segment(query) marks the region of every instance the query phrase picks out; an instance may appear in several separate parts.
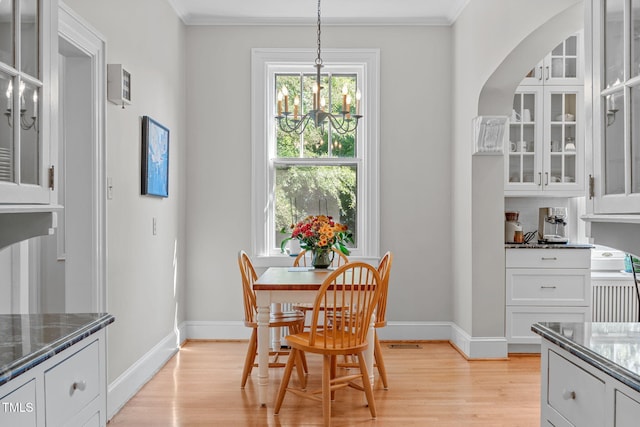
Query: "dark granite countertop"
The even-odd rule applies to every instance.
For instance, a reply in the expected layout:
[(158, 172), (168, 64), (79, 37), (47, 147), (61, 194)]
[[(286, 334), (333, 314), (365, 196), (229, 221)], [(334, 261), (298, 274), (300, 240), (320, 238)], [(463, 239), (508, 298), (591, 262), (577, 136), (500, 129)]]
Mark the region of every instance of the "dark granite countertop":
[(582, 360), (635, 390), (640, 392), (640, 323), (577, 323), (543, 322), (533, 324), (531, 330)]
[(568, 243), (528, 243), (524, 244), (512, 243), (505, 243), (505, 249), (591, 249), (595, 246), (590, 244)]
[(104, 328), (116, 319), (111, 315), (104, 313), (62, 313), (60, 314), (0, 314), (0, 385), (23, 373), (90, 335)]

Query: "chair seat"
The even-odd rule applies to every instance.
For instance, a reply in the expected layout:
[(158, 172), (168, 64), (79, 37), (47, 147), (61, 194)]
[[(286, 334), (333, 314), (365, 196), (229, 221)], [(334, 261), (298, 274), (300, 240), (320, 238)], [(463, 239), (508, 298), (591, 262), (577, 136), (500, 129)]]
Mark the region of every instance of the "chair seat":
[[(310, 345), (310, 332), (302, 332), (294, 335), (289, 335), (285, 338), (291, 347), (297, 348), (302, 351), (307, 352), (331, 355), (349, 355), (365, 351), (368, 347), (367, 340), (358, 345), (354, 345), (353, 340), (350, 344), (347, 339), (341, 340), (335, 339), (331, 336), (318, 332), (314, 345)], [(344, 346), (342, 343), (344, 340)]]

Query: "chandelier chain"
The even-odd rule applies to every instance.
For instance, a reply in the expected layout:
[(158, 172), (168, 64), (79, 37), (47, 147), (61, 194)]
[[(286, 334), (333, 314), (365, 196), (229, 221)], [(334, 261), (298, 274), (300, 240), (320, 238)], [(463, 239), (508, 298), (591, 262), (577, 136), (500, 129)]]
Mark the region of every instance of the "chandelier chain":
[(321, 15), (320, 0), (318, 0), (318, 5), (317, 26), (317, 55), (316, 62), (315, 60), (316, 65), (322, 65), (321, 52)]

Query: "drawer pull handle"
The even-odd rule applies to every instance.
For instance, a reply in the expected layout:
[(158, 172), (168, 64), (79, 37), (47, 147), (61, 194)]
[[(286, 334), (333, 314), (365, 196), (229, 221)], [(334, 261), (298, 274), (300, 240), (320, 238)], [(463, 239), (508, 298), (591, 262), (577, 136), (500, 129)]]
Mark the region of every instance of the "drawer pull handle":
[(545, 261), (546, 260), (555, 260), (553, 261), (557, 260), (557, 257), (541, 257), (541, 260)]
[(86, 382), (84, 381), (76, 381), (71, 385), (72, 393), (76, 390), (83, 391), (86, 389)]
[(564, 390), (562, 394), (563, 399), (568, 400), (575, 400), (576, 396), (576, 395), (575, 391), (570, 391)]
[(554, 285), (550, 285), (544, 286), (546, 285), (541, 285), (540, 289), (555, 289), (558, 287)]

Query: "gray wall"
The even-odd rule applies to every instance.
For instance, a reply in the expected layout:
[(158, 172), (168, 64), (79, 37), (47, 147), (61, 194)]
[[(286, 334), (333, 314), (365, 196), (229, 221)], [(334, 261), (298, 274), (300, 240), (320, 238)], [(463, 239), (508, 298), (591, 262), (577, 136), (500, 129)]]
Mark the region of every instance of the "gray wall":
[[(163, 339), (172, 333), (185, 318), (184, 292), (186, 256), (185, 252), (186, 166), (186, 130), (185, 27), (167, 2), (154, 0), (67, 0), (67, 4), (107, 39), (107, 63), (121, 63), (132, 75), (132, 104), (125, 108), (107, 103), (107, 176), (113, 179), (113, 199), (107, 201), (107, 309), (117, 320), (108, 329), (108, 372), (110, 383)], [(147, 114), (170, 129), (170, 145), (169, 198), (164, 199), (140, 195), (141, 118)], [(157, 235), (152, 235), (152, 220), (157, 217)]]
[[(328, 26), (322, 30), (322, 46), (328, 48), (379, 48), (381, 61), (380, 161), (381, 185), (381, 251), (392, 250), (395, 254), (389, 303), (388, 319), (408, 321), (451, 320), (450, 188), (451, 32), (450, 27), (344, 27)], [(312, 47), (316, 38), (315, 27), (189, 27), (187, 40), (188, 106), (188, 187), (187, 234), (188, 260), (187, 311), (189, 320), (242, 320), (241, 295), (236, 257), (239, 249), (250, 249), (251, 170), (250, 87), (251, 47)], [(309, 57), (310, 70), (314, 58)]]

